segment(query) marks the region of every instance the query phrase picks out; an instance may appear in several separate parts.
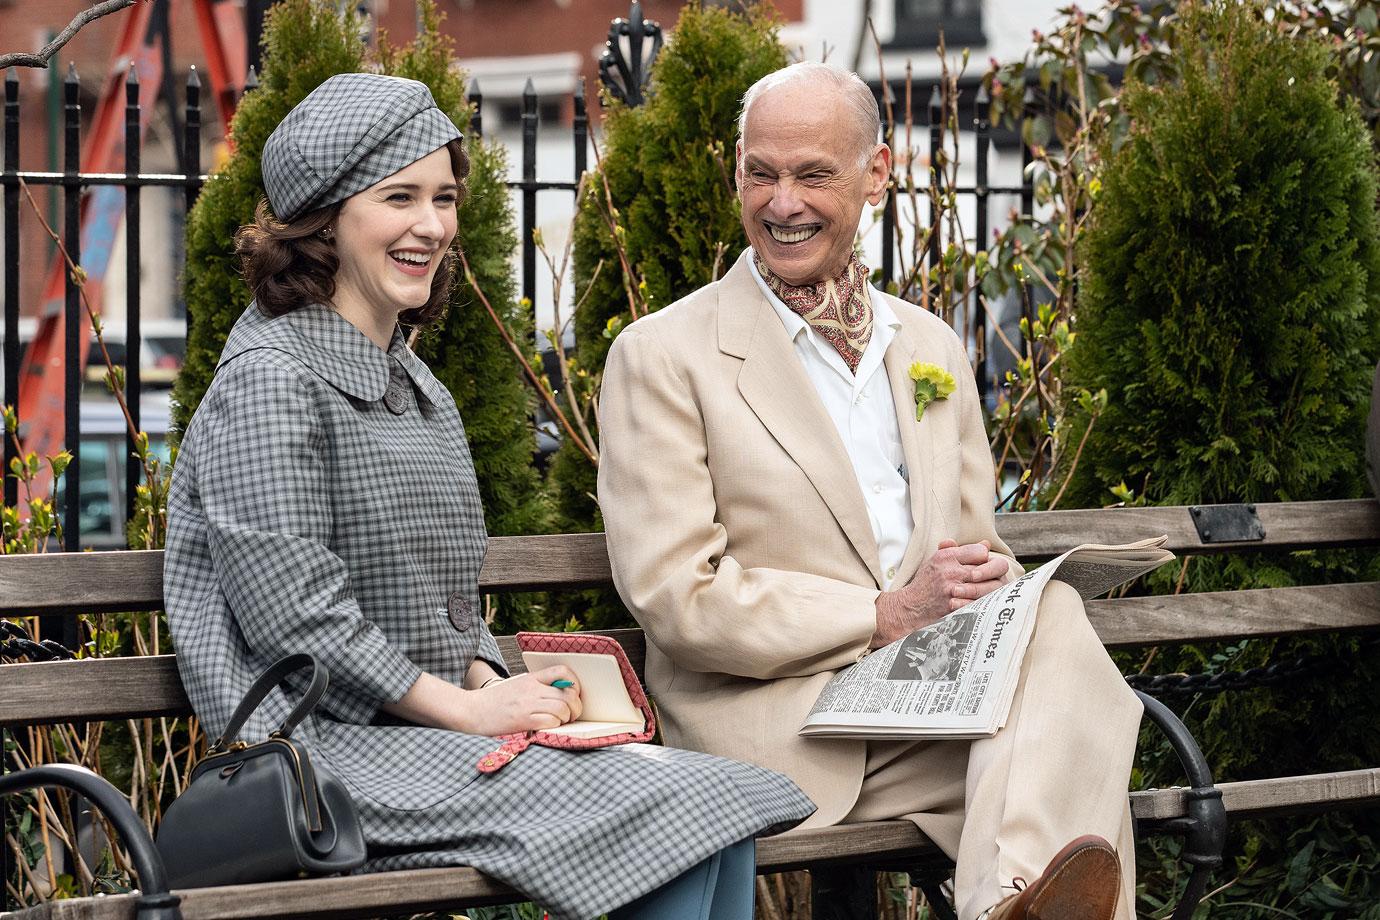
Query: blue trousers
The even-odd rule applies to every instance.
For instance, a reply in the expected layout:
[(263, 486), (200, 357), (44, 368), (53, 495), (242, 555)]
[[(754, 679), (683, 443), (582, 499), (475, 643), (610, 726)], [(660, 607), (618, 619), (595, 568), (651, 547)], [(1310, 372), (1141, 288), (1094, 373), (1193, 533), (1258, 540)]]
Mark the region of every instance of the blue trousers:
[(609, 913), (609, 920), (752, 920), (754, 904), (755, 864), (755, 841), (748, 838), (719, 851), (658, 888)]

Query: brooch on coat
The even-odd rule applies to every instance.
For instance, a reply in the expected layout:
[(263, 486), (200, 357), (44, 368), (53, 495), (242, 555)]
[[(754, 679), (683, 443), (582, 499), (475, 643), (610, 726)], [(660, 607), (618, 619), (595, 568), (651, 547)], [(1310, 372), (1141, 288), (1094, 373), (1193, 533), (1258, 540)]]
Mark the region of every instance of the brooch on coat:
[(916, 420), (920, 421), (927, 405), (934, 401), (946, 399), (956, 388), (956, 380), (948, 371), (933, 363), (917, 362), (909, 366), (908, 375), (915, 383)]

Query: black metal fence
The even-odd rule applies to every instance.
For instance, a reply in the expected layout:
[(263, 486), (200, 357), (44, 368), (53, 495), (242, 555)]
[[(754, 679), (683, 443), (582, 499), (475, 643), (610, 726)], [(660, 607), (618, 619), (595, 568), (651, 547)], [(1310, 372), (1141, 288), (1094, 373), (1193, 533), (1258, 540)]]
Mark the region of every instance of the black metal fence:
[[(975, 208), (974, 238), (981, 249), (989, 241), (991, 226), (991, 199), (993, 195), (1018, 195), (1020, 199), (1019, 213), (1027, 217), (1033, 213), (1034, 187), (1028, 171), (1033, 158), (1031, 148), (1018, 138), (1021, 155), (1020, 184), (994, 186), (989, 183), (990, 163), (994, 134), (989, 115), (991, 100), (985, 86), (979, 84), (973, 87), (971, 128), (975, 142), (974, 185), (958, 185), (948, 190), (959, 196), (972, 196)], [(898, 192), (893, 183), (883, 207), (881, 284), (885, 287), (896, 280)], [(924, 124), (928, 134), (928, 155), (930, 164), (938, 164), (945, 142), (943, 125), (947, 101), (936, 84), (929, 98)], [(977, 350), (975, 372), (980, 394), (986, 397), (990, 383), (987, 358), (988, 316), (984, 302), (974, 302), (973, 330), (975, 342), (981, 343)], [(883, 135), (896, 147), (893, 137), (896, 129), (904, 124), (904, 108), (896, 126), (890, 123), (887, 112), (897, 115), (896, 97), (907, 98), (910, 94), (907, 87), (883, 86), (878, 91)], [(937, 265), (941, 257), (942, 236), (937, 225), (942, 215), (931, 207), (927, 249), (927, 266)], [(962, 111), (965, 93), (961, 87), (951, 108)], [(940, 183), (947, 181), (941, 169), (938, 174)], [(1027, 93), (1027, 104), (1034, 95)]]
[[(20, 380), (20, 268), (22, 261), (51, 258), (47, 244), (37, 253), (22, 253), (20, 238), (21, 184), (60, 188), (63, 218), (60, 238), (74, 262), (81, 259), (81, 211), (83, 194), (103, 186), (117, 186), (124, 194), (126, 341), (125, 397), (137, 428), (143, 383), (140, 373), (140, 190), (154, 186), (184, 189), (182, 218), (192, 207), (207, 177), (202, 172), (200, 81), (194, 67), (185, 82), (185, 103), (171, 120), (181, 134), (177, 173), (142, 173), (139, 85), (132, 68), (126, 83), (124, 170), (118, 173), (83, 173), (79, 171), (82, 136), (79, 75), (71, 68), (65, 78), (63, 119), (64, 159), (61, 172), (25, 171), (19, 157), (20, 116), (19, 83), (13, 69), (5, 77), (3, 161), (4, 319), (4, 404), (18, 408)], [(571, 136), (575, 181), (547, 181), (537, 177), (538, 96), (529, 80), (521, 99), (521, 176), (507, 183), (520, 197), (521, 281), (523, 295), (535, 303), (537, 254), (532, 234), (537, 225), (537, 193), (548, 190), (577, 191), (579, 177), (586, 171), (589, 134), (583, 79), (573, 94)], [(76, 280), (65, 272), (64, 441), (74, 456), (64, 478), (64, 549), (71, 551), (84, 547), (80, 521), (80, 403), (82, 384), (79, 335), (83, 309)], [(617, 19), (610, 30), (610, 49), (601, 63), (601, 76), (617, 97), (640, 102), (648, 64), (660, 45), (659, 27), (643, 22), (635, 9), (631, 22)], [(1032, 191), (1028, 178), (1016, 186), (989, 186), (988, 165), (993, 137), (986, 96), (980, 90), (972, 101), (973, 125), (977, 148), (975, 184), (954, 189), (960, 195), (973, 197), (976, 207), (976, 239), (986, 242), (990, 230), (990, 198), (996, 194), (1020, 195), (1022, 213), (1031, 213)], [(893, 193), (884, 210), (882, 276), (887, 283), (894, 279), (898, 208)], [(941, 146), (942, 101), (936, 88), (928, 106), (931, 162)], [(134, 443), (127, 436), (125, 474), (126, 519), (142, 469), (133, 456)], [(18, 481), (8, 473), (16, 452), (10, 438), (4, 439), (4, 502), (12, 507), (17, 501)], [(480, 136), (483, 128), (483, 100), (477, 85), (472, 85), (470, 134)], [(985, 341), (986, 317), (979, 313), (974, 320), (977, 333)], [(931, 236), (929, 260), (939, 259), (939, 237)], [(651, 55), (642, 55), (641, 39), (651, 37)], [(245, 91), (252, 92), (256, 84), (251, 69)], [(1029, 164), (1029, 149), (1022, 147), (1022, 166)], [(986, 371), (980, 367), (979, 379), (985, 383)]]
[[(73, 67), (65, 77), (63, 118), (64, 160), (62, 172), (24, 171), (19, 157), (21, 124), (18, 79), (13, 69), (5, 77), (3, 184), (4, 294), (4, 404), (18, 408), (23, 344), (20, 339), (20, 267), (26, 257), (32, 263), (52, 257), (48, 244), (35, 254), (22, 251), (19, 218), (25, 197), (20, 184), (61, 188), (63, 220), (59, 238), (73, 261), (81, 264), (81, 198), (92, 188), (117, 185), (124, 194), (126, 340), (125, 397), (136, 428), (140, 426), (139, 409), (143, 387), (138, 358), (142, 344), (140, 272), (141, 237), (140, 188), (169, 187), (184, 189), (183, 216), (190, 211), (207, 177), (201, 170), (201, 83), (194, 67), (186, 79), (178, 173), (142, 173), (141, 161), (139, 85), (132, 68), (126, 82), (124, 168), (120, 173), (80, 173), (81, 133), (80, 79)], [(83, 380), (80, 357), (83, 307), (76, 278), (64, 271), (64, 442), (74, 454), (64, 479), (64, 550), (74, 551), (84, 546), (80, 523), (80, 457), (71, 446), (80, 443), (80, 404)], [(522, 98), (521, 121), (522, 151), (520, 177), (507, 183), (520, 197), (522, 292), (534, 300), (537, 258), (532, 232), (537, 225), (537, 192), (548, 190), (576, 191), (578, 181), (546, 181), (537, 176), (538, 97), (529, 80)], [(588, 128), (583, 80), (573, 95), (572, 153), (576, 178), (587, 168)], [(126, 437), (125, 513), (127, 518), (142, 469), (133, 456), (134, 443)], [(477, 137), (483, 129), (483, 100), (476, 86), (467, 98), (474, 109), (469, 131)], [(6, 474), (3, 494), (6, 505), (14, 506), (18, 498), (18, 480)], [(3, 456), (7, 473), (16, 454), (12, 440), (6, 437)], [(251, 73), (246, 92), (252, 92), (256, 85)], [(19, 418), (22, 433), (27, 419)]]

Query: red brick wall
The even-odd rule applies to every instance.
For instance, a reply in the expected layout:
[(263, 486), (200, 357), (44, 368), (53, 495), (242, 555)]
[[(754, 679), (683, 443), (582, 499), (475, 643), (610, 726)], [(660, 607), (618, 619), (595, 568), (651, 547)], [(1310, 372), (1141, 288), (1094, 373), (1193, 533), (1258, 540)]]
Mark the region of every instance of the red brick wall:
[[(598, 57), (603, 53), (611, 19), (629, 16), (629, 0), (572, 0), (566, 4), (548, 0), (468, 0), (463, 4), (445, 3), (440, 6), (445, 14), (444, 30), (454, 39), (456, 53), (463, 64), (465, 58), (525, 55), (575, 51), (582, 56), (582, 70), (591, 99), (598, 88)], [(377, 22), (396, 41), (410, 40), (416, 33), (416, 0), (388, 0), (386, 10)], [(686, 0), (644, 0), (642, 7), (645, 19), (658, 21), (667, 32), (674, 27)], [(803, 18), (803, 0), (771, 0), (784, 21), (795, 22)], [(597, 106), (591, 106), (591, 114), (596, 117)]]

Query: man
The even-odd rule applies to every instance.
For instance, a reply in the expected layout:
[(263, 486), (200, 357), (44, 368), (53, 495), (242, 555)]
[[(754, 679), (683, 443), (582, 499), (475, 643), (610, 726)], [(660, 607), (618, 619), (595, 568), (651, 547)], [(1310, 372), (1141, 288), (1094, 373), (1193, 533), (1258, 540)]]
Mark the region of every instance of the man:
[[(722, 279), (623, 330), (609, 354), (602, 388), (599, 493), (615, 583), (648, 635), (647, 674), (668, 743), (747, 760), (789, 774), (820, 806), (804, 827), (907, 817), (957, 862), (955, 889), (960, 918), (1131, 919), (1134, 857), (1126, 789), (1141, 710), (1089, 625), (1076, 592), (1056, 581), (1045, 592), (1007, 726), (990, 739), (911, 742), (805, 739), (795, 733), (824, 684), (840, 668), (1011, 580), (1022, 570), (994, 531), (993, 468), (973, 377), (961, 342), (937, 316), (870, 288), (853, 246), (863, 206), (881, 202), (891, 164), (872, 95), (855, 75), (820, 64), (796, 64), (761, 79), (744, 97), (735, 173), (750, 247)], [(930, 403), (917, 423), (911, 362), (941, 364), (958, 382), (953, 396)]]

